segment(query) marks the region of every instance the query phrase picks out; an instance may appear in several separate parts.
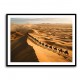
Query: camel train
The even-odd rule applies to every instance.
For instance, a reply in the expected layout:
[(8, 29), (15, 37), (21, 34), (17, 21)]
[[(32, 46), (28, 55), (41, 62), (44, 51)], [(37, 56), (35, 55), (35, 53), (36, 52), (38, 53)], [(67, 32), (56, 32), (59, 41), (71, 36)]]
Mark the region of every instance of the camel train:
[(68, 50), (65, 50), (65, 52), (62, 48), (58, 48), (50, 45), (42, 42), (38, 40), (38, 39), (33, 37), (29, 34), (28, 33), (29, 37), (30, 37), (34, 40), (40, 45), (52, 50), (52, 51), (60, 53), (58, 54), (60, 55), (62, 53), (66, 55), (70, 55), (69, 54)]

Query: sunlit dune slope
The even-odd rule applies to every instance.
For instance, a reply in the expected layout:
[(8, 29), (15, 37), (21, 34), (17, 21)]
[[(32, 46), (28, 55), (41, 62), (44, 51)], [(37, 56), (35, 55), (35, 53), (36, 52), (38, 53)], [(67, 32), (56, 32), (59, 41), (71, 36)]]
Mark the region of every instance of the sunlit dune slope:
[(37, 45), (31, 41), (29, 40), (31, 39), (27, 39), (27, 43), (31, 46), (32, 46), (35, 51), (35, 53), (37, 57), (40, 62), (67, 62), (67, 60), (66, 60), (61, 56), (60, 56), (57, 54), (53, 52), (41, 47)]

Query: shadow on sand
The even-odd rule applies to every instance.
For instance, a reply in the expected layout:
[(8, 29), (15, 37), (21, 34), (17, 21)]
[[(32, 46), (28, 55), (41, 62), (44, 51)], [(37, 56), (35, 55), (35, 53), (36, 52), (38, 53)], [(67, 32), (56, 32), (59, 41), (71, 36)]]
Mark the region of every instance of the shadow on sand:
[(11, 41), (11, 62), (39, 62), (34, 50), (32, 46), (31, 48), (30, 44), (29, 46), (27, 42), (26, 43), (27, 37), (26, 36), (22, 36), (21, 38)]

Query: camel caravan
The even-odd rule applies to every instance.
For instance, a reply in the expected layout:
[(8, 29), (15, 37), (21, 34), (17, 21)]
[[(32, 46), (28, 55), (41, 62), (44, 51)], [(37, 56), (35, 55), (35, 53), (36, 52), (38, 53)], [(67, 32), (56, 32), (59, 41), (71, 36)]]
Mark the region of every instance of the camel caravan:
[[(62, 55), (62, 54), (68, 56), (69, 54), (68, 50), (63, 50), (62, 48), (58, 48), (50, 45), (46, 43), (40, 41), (36, 38), (32, 37), (29, 33), (28, 35), (30, 39), (31, 39), (41, 46), (45, 47), (46, 48), (55, 52), (59, 54), (57, 55)], [(66, 58), (65, 56), (63, 57)]]

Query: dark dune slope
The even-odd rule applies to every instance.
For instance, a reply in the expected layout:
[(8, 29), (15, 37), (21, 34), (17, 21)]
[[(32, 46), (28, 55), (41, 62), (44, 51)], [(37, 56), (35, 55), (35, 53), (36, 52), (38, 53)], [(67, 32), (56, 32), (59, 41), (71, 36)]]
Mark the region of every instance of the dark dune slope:
[(26, 36), (22, 36), (22, 37), (16, 40), (11, 41), (11, 62), (38, 62), (37, 55), (36, 57), (35, 52), (33, 48), (27, 44), (26, 39), (28, 38)]

